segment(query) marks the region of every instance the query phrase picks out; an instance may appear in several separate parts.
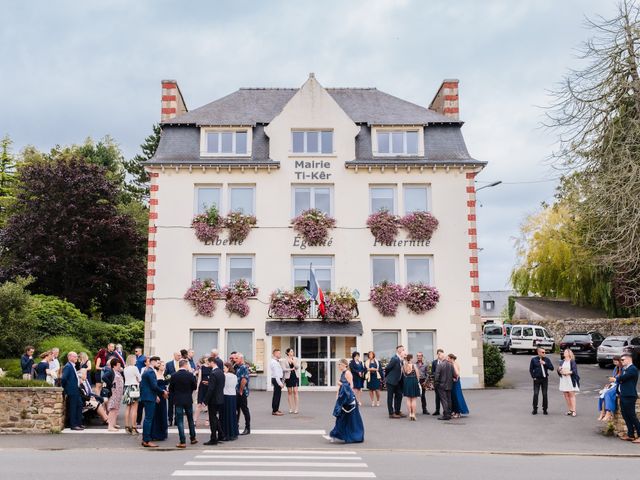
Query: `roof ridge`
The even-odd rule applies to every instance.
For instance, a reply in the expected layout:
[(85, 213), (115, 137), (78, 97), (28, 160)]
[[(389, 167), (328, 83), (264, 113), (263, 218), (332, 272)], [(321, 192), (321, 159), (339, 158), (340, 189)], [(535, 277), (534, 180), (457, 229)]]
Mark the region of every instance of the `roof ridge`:
[(300, 89), (298, 88), (286, 87), (240, 87), (239, 90), (271, 90), (292, 91), (296, 91)]

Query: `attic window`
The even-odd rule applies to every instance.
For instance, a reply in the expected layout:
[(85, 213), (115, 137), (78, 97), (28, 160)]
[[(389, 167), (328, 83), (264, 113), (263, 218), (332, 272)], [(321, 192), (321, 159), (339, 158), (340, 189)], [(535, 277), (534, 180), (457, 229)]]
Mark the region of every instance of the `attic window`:
[(201, 151), (203, 155), (212, 156), (231, 156), (235, 155), (244, 156), (249, 155), (249, 132), (245, 129), (203, 129)]
[(333, 131), (329, 130), (312, 130), (308, 131), (298, 130), (292, 130), (292, 153), (311, 154), (333, 154)]
[(419, 149), (419, 139), (418, 130), (377, 130), (377, 153), (380, 155), (418, 155)]

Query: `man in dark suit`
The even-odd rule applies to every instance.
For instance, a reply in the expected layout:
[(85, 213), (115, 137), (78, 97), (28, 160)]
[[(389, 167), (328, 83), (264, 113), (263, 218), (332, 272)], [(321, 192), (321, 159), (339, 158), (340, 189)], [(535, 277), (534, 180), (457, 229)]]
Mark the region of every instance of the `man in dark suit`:
[(442, 408), (442, 416), (438, 417), (439, 420), (451, 420), (451, 409), (452, 407), (451, 392), (453, 386), (454, 372), (453, 364), (445, 358), (444, 351), (442, 354), (442, 361), (437, 365), (434, 377), (435, 388), (438, 392)]
[[(623, 367), (621, 373), (616, 377), (619, 387), (620, 409), (627, 428), (627, 434), (620, 437), (623, 440), (631, 441), (636, 444), (640, 443), (640, 422), (637, 417), (636, 410), (636, 404), (638, 396), (637, 391), (637, 385), (639, 373), (637, 368), (632, 364), (632, 356), (628, 353), (624, 353), (621, 357)], [(638, 438), (634, 439), (634, 430)]]
[(211, 436), (209, 441), (204, 443), (204, 445), (216, 445), (224, 435), (222, 431), (221, 424), (219, 416), (222, 411), (224, 402), (224, 391), (225, 377), (224, 373), (217, 365), (214, 357), (209, 357), (208, 361), (209, 365), (212, 369), (209, 379), (208, 388), (205, 397), (205, 402), (208, 407), (208, 411)]
[(160, 358), (156, 356), (149, 358), (149, 367), (142, 374), (140, 385), (140, 401), (144, 407), (143, 438), (141, 445), (144, 447), (158, 447), (158, 445), (151, 442), (151, 428), (156, 405), (159, 401), (159, 397), (168, 398), (168, 393), (158, 386), (155, 369)]
[(65, 398), (66, 396), (67, 415), (71, 430), (79, 431), (84, 429), (82, 422), (82, 411), (83, 403), (80, 393), (79, 382), (75, 367), (78, 357), (77, 352), (68, 352), (67, 357), (68, 361), (63, 370), (61, 381), (61, 385), (64, 390)]
[[(165, 375), (170, 377), (174, 374), (179, 370), (179, 362), (182, 358), (181, 352), (173, 352), (173, 360), (166, 362)], [(174, 421), (174, 409), (175, 411), (173, 395), (169, 394), (168, 401), (168, 422), (169, 426), (172, 426)]]
[(402, 367), (404, 355), (404, 347), (400, 344), (396, 349), (396, 354), (390, 360), (385, 369), (385, 383), (387, 391), (387, 403), (389, 418), (401, 418), (407, 416), (401, 412), (402, 398)]
[(186, 413), (189, 429), (191, 445), (198, 443), (196, 437), (196, 431), (193, 416), (193, 393), (197, 387), (196, 377), (189, 371), (189, 363), (188, 359), (183, 359), (179, 361), (179, 370), (171, 376), (169, 387), (169, 395), (173, 397), (175, 408), (175, 420), (179, 435), (179, 442), (176, 448), (186, 448), (186, 440), (184, 432), (184, 416)]
[(533, 381), (533, 407), (532, 414), (536, 416), (538, 407), (538, 399), (540, 388), (542, 391), (542, 406), (544, 415), (548, 415), (548, 398), (547, 394), (548, 388), (548, 372), (554, 370), (554, 366), (550, 359), (546, 357), (546, 352), (544, 348), (537, 348), (537, 355), (531, 358), (529, 370)]
[[(431, 366), (431, 374), (435, 376), (435, 372), (438, 366), (442, 361), (446, 361), (444, 351), (443, 349), (438, 349), (436, 353), (436, 359), (433, 360)], [(440, 416), (440, 405), (441, 407), (440, 397), (437, 389), (436, 389), (434, 383), (435, 401), (435, 410), (432, 415), (436, 416)]]

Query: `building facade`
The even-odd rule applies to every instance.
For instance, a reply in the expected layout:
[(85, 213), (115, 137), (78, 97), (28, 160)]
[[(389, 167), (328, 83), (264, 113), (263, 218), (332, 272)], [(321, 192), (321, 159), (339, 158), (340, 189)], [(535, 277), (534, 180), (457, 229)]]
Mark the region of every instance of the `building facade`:
[[(458, 81), (445, 80), (427, 109), (372, 88), (324, 88), (312, 74), (299, 89), (244, 89), (188, 112), (176, 81), (163, 81), (161, 139), (156, 154), (147, 167), (151, 177), (147, 303), (145, 349), (167, 358), (178, 348), (193, 347), (200, 356), (216, 348), (224, 354), (241, 350), (258, 371), (255, 385), (268, 385), (268, 361), (273, 348), (293, 348), (309, 374), (309, 389), (335, 386), (338, 359), (351, 357), (351, 352), (374, 350), (379, 358), (389, 358), (399, 343), (432, 359), (438, 346), (457, 355), (462, 368), (462, 382), (467, 389), (483, 386), (481, 319), (478, 280), (474, 177), (486, 163), (473, 159), (466, 149), (458, 116)], [(346, 324), (319, 320), (313, 307), (304, 320), (270, 318), (269, 300), (272, 292), (303, 287), (309, 278), (310, 267), (324, 292), (345, 288), (358, 298), (358, 316)], [(211, 279), (222, 286), (244, 278), (257, 287), (259, 293), (248, 300), (250, 312), (245, 318), (227, 312), (221, 299), (213, 316), (198, 315), (184, 295), (194, 279)], [(383, 316), (369, 301), (370, 287), (384, 280), (403, 285), (414, 281), (437, 287), (440, 299), (435, 309), (416, 315), (401, 304), (395, 316)], [(398, 215), (427, 210), (440, 222), (430, 241), (412, 241), (402, 228), (395, 241), (384, 244), (376, 241), (365, 224), (370, 214), (385, 209)], [(243, 242), (230, 242), (224, 229), (215, 242), (200, 242), (191, 227), (192, 218), (214, 204), (222, 215), (235, 211), (256, 215), (257, 223)], [(336, 222), (323, 246), (311, 246), (292, 229), (292, 218), (312, 207), (332, 216)]]

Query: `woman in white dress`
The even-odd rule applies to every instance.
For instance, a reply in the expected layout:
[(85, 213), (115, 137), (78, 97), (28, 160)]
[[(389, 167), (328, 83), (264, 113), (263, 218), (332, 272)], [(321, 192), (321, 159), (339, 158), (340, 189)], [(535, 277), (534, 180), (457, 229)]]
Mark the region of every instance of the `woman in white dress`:
[(563, 358), (559, 364), (558, 373), (560, 377), (559, 390), (563, 393), (568, 410), (567, 415), (575, 417), (576, 415), (576, 394), (579, 390), (579, 378), (576, 361), (573, 352), (569, 349), (565, 349), (563, 353)]

